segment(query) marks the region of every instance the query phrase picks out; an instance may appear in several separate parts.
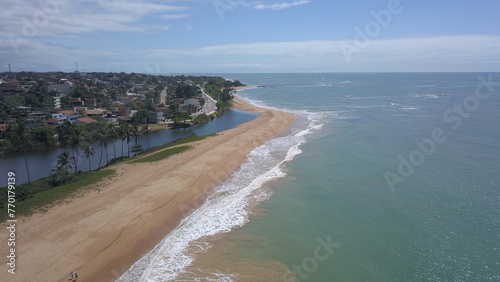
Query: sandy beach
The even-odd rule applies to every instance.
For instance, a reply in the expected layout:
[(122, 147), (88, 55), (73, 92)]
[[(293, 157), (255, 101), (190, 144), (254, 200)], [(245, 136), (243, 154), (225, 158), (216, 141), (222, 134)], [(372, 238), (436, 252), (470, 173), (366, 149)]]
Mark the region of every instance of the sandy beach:
[[(0, 270), (0, 281), (68, 281), (68, 274), (73, 271), (79, 274), (79, 281), (114, 281), (142, 256), (153, 248), (164, 237), (176, 227), (181, 220), (202, 203), (210, 189), (228, 177), (246, 159), (246, 155), (254, 149), (286, 130), (296, 118), (293, 114), (255, 107), (235, 98), (234, 107), (241, 110), (261, 113), (256, 119), (215, 136), (190, 144), (194, 147), (190, 150), (155, 163), (132, 164), (122, 163), (109, 168), (116, 170), (116, 175), (99, 184), (104, 189), (99, 193), (92, 190), (61, 205), (51, 208), (48, 212), (36, 214), (28, 218), (18, 219), (16, 234), (16, 250), (17, 266), (15, 275), (7, 273), (6, 256), (2, 255)], [(7, 249), (8, 233), (3, 223), (0, 242), (5, 242), (1, 249)]]

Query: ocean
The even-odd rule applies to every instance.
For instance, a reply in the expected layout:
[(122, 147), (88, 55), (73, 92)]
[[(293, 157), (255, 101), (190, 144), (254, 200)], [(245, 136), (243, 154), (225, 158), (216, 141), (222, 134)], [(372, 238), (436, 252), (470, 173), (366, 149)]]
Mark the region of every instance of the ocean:
[(117, 281), (444, 281), (500, 281), (500, 275), (500, 73), (327, 73), (323, 74), (222, 74), (229, 79), (237, 79), (246, 84), (262, 86), (237, 92), (239, 97), (255, 105), (289, 111), (298, 114), (297, 122), (286, 132), (250, 153), (246, 162), (228, 180), (217, 187), (204, 205), (181, 222), (180, 226), (122, 276)]

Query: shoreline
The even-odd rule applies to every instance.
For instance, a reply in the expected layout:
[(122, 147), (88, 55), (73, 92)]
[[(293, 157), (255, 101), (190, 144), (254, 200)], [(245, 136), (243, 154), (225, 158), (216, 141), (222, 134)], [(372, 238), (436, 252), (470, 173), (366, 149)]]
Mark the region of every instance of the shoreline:
[[(6, 269), (6, 258), (1, 259), (0, 280), (12, 278), (23, 281), (38, 277), (45, 281), (67, 281), (68, 274), (72, 271), (79, 272), (80, 281), (110, 281), (118, 278), (145, 254), (151, 250), (167, 235), (178, 226), (179, 222), (202, 204), (212, 188), (229, 177), (244, 161), (249, 152), (285, 131), (295, 121), (296, 116), (290, 113), (256, 107), (234, 98), (234, 108), (241, 110), (261, 113), (256, 119), (224, 132), (217, 136), (194, 142), (191, 150), (154, 163), (134, 164), (123, 163), (109, 167), (116, 170), (116, 176), (99, 184), (103, 189), (101, 193), (89, 192), (78, 198), (69, 200), (64, 204), (55, 207), (45, 213), (38, 213), (28, 218), (19, 219), (17, 235), (17, 253), (19, 268), (15, 277), (10, 277)], [(2, 234), (0, 240), (7, 240), (7, 235)]]

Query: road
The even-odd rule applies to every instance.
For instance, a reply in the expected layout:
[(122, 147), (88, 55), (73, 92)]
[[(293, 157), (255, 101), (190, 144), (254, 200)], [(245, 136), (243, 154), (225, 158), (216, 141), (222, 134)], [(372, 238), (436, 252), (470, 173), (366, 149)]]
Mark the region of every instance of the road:
[(216, 105), (216, 101), (202, 90), (202, 97), (204, 98), (205, 102), (205, 103), (203, 106), (203, 107), (200, 112), (208, 115), (216, 111), (217, 109)]

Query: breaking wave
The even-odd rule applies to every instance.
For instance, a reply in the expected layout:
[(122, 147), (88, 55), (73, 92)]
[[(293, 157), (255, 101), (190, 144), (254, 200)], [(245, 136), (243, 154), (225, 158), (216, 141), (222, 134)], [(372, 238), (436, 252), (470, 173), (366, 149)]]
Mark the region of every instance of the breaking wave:
[(322, 129), (322, 114), (307, 114), (307, 121), (304, 125), (293, 128), (288, 135), (275, 138), (249, 153), (247, 159), (229, 179), (216, 187), (213, 193), (200, 208), (184, 219), (177, 228), (161, 241), (154, 249), (139, 260), (116, 281), (158, 281), (173, 280), (187, 268), (195, 259), (197, 253), (204, 252), (212, 246), (202, 238), (228, 232), (233, 229), (243, 226), (248, 222), (252, 207), (269, 198), (270, 194), (263, 186), (266, 182), (287, 176), (282, 168), (283, 164), (289, 161), (302, 152), (298, 147), (306, 141), (307, 135)]

